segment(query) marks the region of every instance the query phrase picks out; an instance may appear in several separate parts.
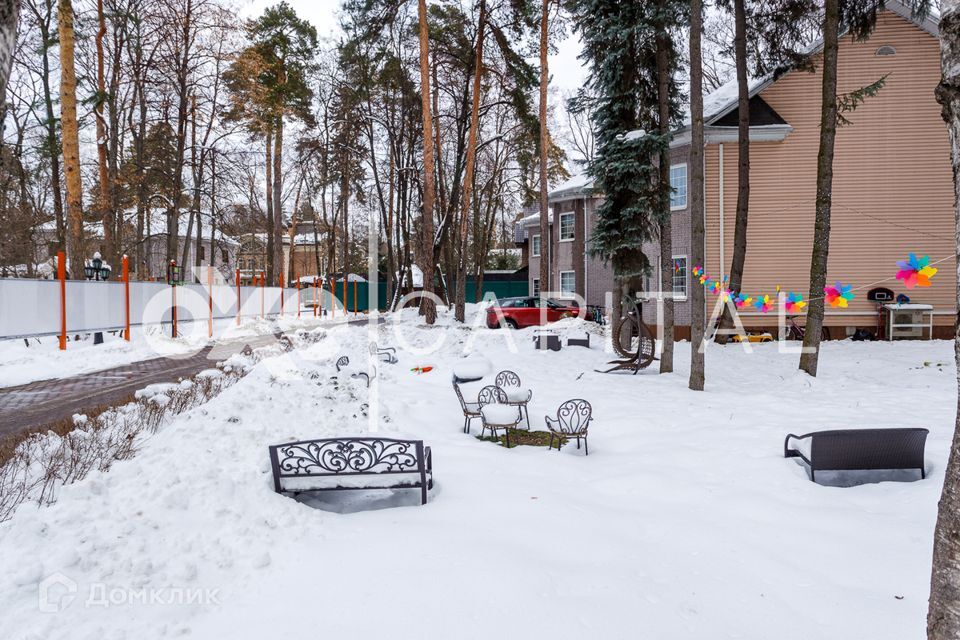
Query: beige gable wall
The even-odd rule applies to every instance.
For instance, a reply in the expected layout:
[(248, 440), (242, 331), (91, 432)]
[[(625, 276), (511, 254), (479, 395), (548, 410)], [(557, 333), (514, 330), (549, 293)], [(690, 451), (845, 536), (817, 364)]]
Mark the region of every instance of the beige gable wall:
[[(837, 280), (858, 287), (895, 276), (896, 262), (912, 251), (930, 255), (932, 261), (953, 256), (953, 196), (948, 137), (933, 92), (939, 80), (938, 40), (890, 11), (880, 15), (876, 31), (867, 42), (853, 42), (849, 36), (840, 41), (838, 93), (848, 92), (889, 74), (885, 88), (847, 116), (854, 124), (839, 129), (836, 144), (828, 284)], [(752, 294), (775, 293), (775, 286), (807, 294), (813, 228), (821, 85), (820, 73), (790, 72), (760, 94), (795, 130), (781, 143), (754, 143), (751, 147), (751, 195), (744, 291)], [(732, 252), (737, 190), (737, 148), (735, 143), (724, 143), (724, 266), (720, 262), (720, 242), (718, 144), (707, 147), (707, 174), (706, 269), (712, 277), (728, 270)], [(939, 264), (932, 288), (907, 291), (898, 280), (875, 284), (908, 294), (914, 302), (933, 303), (940, 314), (936, 324), (953, 324), (956, 277), (955, 261), (951, 258)], [(858, 291), (850, 309), (862, 315), (838, 314), (828, 306), (828, 326), (872, 325), (875, 306), (866, 300), (867, 287)], [(882, 45), (893, 45), (897, 55), (878, 58), (874, 52)], [(752, 324), (775, 325), (775, 316), (751, 317)], [(813, 60), (819, 69), (820, 56)]]

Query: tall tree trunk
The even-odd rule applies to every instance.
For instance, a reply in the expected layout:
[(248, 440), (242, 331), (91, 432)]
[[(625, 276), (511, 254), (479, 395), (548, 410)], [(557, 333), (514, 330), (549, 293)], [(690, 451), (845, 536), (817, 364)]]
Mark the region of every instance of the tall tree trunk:
[(820, 338), (824, 315), (824, 296), (829, 250), (834, 148), (837, 124), (837, 94), (838, 34), (840, 22), (838, 0), (826, 0), (824, 7), (821, 122), (817, 172), (815, 225), (810, 270), (809, 301), (803, 346), (805, 352), (801, 354), (799, 368), (812, 376), (816, 376), (817, 372)]
[(0, 5), (0, 108), (5, 108), (6, 102), (6, 88), (10, 77), (14, 53), (16, 48), (17, 32), (20, 8), (20, 0), (1, 0)]
[[(273, 226), (271, 232), (273, 236), (274, 263), (276, 271), (273, 276), (273, 285), (278, 286), (283, 275), (285, 262), (283, 256), (283, 244), (282, 240), (283, 232), (282, 189), (282, 162), (283, 140), (283, 123), (282, 116), (278, 116), (274, 140), (273, 167), (273, 182), (272, 186), (273, 192)], [(293, 249), (291, 245), (290, 249), (292, 254)]]
[(216, 150), (211, 148), (211, 181), (210, 204), (210, 254), (208, 263), (211, 268), (215, 266), (216, 262), (216, 253), (217, 249), (216, 240), (216, 224), (217, 220), (216, 209)]
[[(960, 405), (958, 405), (955, 431), (945, 475), (934, 538), (931, 584), (927, 624), (927, 640), (953, 640), (960, 637)], [(960, 274), (960, 0), (941, 0), (940, 29), (942, 78), (936, 92), (949, 133), (955, 195), (955, 241), (957, 257), (956, 270)], [(955, 356), (958, 372), (958, 387), (960, 387), (960, 316), (955, 326)], [(957, 283), (956, 302), (960, 305), (960, 276)]]
[[(735, 34), (734, 41), (736, 74), (738, 89), (738, 194), (736, 208), (733, 251), (729, 276), (729, 289), (735, 293), (741, 292), (747, 244), (747, 233), (750, 185), (749, 136), (750, 119), (749, 114), (749, 89), (747, 69), (747, 32), (745, 0), (733, 0), (735, 19)], [(721, 323), (724, 328), (733, 327), (730, 306), (724, 306)], [(716, 338), (718, 343), (725, 344), (729, 334), (718, 331)]]
[(46, 13), (41, 15), (34, 5), (34, 11), (40, 30), (42, 42), (42, 55), (41, 59), (46, 141), (45, 145), (50, 164), (52, 202), (55, 220), (57, 244), (61, 250), (65, 250), (67, 245), (66, 223), (64, 218), (63, 197), (61, 188), (60, 141), (57, 129), (56, 115), (53, 108), (53, 91), (50, 80), (51, 75), (50, 64), (50, 48), (56, 45), (57, 39), (51, 35), (51, 22), (53, 15), (53, 0), (45, 0)]
[[(690, 261), (687, 266), (688, 274), (691, 266), (702, 266), (704, 261), (704, 159), (703, 82), (701, 40), (703, 25), (703, 0), (690, 0), (689, 56), (690, 75), (691, 143), (689, 155), (690, 175), (690, 216), (691, 220)], [(690, 389), (700, 391), (704, 389), (705, 375), (704, 353), (702, 347), (705, 329), (705, 293), (703, 287), (691, 279), (691, 365), (688, 385)]]
[(435, 197), (433, 127), (430, 98), (430, 80), (429, 47), (426, 0), (418, 0), (419, 34), (422, 120), (423, 130), (423, 190), (419, 250), (419, 261), (423, 276), (423, 292), (427, 295), (421, 299), (420, 308), (427, 324), (433, 325), (436, 320), (436, 306), (433, 299), (434, 259), (434, 232), (433, 217)]
[(114, 233), (114, 224), (111, 205), (111, 192), (107, 156), (107, 129), (104, 114), (104, 107), (107, 97), (105, 82), (105, 61), (103, 41), (106, 34), (106, 27), (103, 0), (97, 0), (98, 28), (95, 39), (96, 54), (97, 94), (94, 111), (96, 123), (99, 186), (97, 204), (98, 212), (102, 222), (105, 253), (104, 258), (107, 263), (116, 266), (116, 255)]
[[(346, 278), (350, 270), (349, 255), (349, 200), (350, 194), (349, 171), (348, 166), (350, 161), (346, 160), (343, 170), (340, 197), (342, 228), (342, 266), (343, 276)], [(344, 306), (346, 306), (346, 300), (344, 300)]]
[[(664, 150), (659, 156), (660, 204), (661, 214), (660, 239), (661, 290), (666, 294), (663, 304), (663, 330), (660, 360), (660, 373), (673, 373), (674, 335), (673, 269), (672, 244), (672, 214), (670, 204), (670, 159), (669, 150)], [(659, 29), (656, 38), (656, 61), (658, 80), (658, 114), (659, 132), (661, 136), (670, 136), (670, 106), (669, 85), (670, 81), (669, 58), (669, 36), (664, 29)], [(660, 10), (664, 10), (662, 0)]]
[(181, 50), (176, 73), (177, 82), (176, 93), (178, 99), (177, 110), (176, 154), (173, 175), (173, 184), (169, 197), (167, 216), (167, 261), (176, 260), (179, 243), (179, 209), (183, 188), (183, 170), (185, 163), (185, 157), (189, 116), (190, 89), (189, 82), (192, 36), (193, 0), (185, 0), (184, 5), (183, 24)]
[(486, 22), (486, 0), (481, 0), (480, 6), (474, 69), (473, 89), (469, 135), (466, 158), (466, 163), (459, 230), (459, 260), (457, 264), (455, 301), (455, 319), (460, 322), (465, 322), (465, 313), (468, 246), (468, 224), (472, 207), (473, 188), (479, 121), (480, 94), (482, 89), (483, 51)]
[(273, 182), (272, 178), (273, 166), (273, 132), (268, 129), (265, 138), (265, 161), (266, 185), (265, 202), (266, 206), (265, 217), (266, 252), (266, 277), (272, 284), (274, 277), (274, 267), (275, 263), (273, 225), (274, 210), (273, 201)]
[(71, 276), (75, 279), (83, 279), (84, 256), (85, 252), (82, 205), (82, 188), (80, 170), (76, 91), (76, 78), (74, 52), (75, 47), (73, 10), (71, 0), (58, 0), (58, 28), (61, 70), (61, 81), (60, 92), (61, 108), (62, 148), (64, 164), (68, 226), (67, 253), (71, 269)]
[(540, 30), (540, 62), (539, 111), (540, 128), (539, 143), (540, 148), (539, 159), (539, 180), (540, 184), (539, 199), (540, 217), (539, 221), (540, 237), (539, 277), (541, 296), (550, 290), (550, 257), (552, 248), (550, 240), (549, 225), (550, 215), (549, 202), (548, 165), (549, 133), (548, 128), (548, 91), (549, 79), (548, 54), (549, 0), (543, 0)]
[[(190, 124), (191, 135), (190, 154), (190, 163), (193, 188), (187, 226), (182, 249), (182, 257), (180, 263), (185, 269), (189, 263), (189, 256), (192, 243), (194, 224), (199, 215), (199, 181), (197, 155), (196, 100), (196, 94), (192, 94), (191, 99)], [(195, 258), (199, 258), (199, 243), (195, 252)]]

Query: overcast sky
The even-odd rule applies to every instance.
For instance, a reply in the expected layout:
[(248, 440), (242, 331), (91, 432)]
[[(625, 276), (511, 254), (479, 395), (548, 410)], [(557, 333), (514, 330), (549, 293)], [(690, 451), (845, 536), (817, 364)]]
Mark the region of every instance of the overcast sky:
[[(557, 54), (551, 56), (549, 63), (552, 79), (551, 86), (563, 92), (578, 90), (587, 73), (577, 57), (580, 50), (579, 40), (573, 36), (568, 36), (560, 45)], [(335, 38), (340, 34), (337, 14), (340, 4), (339, 0), (286, 0), (299, 15), (313, 23), (321, 37)], [(247, 0), (242, 6), (242, 14), (246, 17), (253, 17), (260, 14), (265, 8), (274, 4), (280, 0)]]

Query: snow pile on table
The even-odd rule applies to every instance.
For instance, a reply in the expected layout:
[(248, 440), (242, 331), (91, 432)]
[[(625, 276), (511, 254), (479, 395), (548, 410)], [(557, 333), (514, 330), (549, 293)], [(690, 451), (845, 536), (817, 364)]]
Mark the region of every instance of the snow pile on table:
[[(709, 349), (706, 393), (686, 390), (689, 344), (677, 345), (677, 374), (601, 375), (592, 371), (611, 356), (599, 349), (537, 352), (529, 340), (510, 340), (517, 332), (456, 328), (444, 317), (441, 329), (424, 328), (408, 312), (399, 324), (379, 328), (377, 342), (399, 348), (399, 365), (380, 364), (373, 386), (331, 380), (339, 354), (363, 363), (370, 336), (368, 327), (339, 327), (315, 344), (259, 363), (244, 379), (202, 407), (186, 412), (156, 435), (134, 459), (64, 489), (56, 506), (22, 509), (0, 529), (0, 600), (5, 638), (228, 638), (240, 640), (314, 633), (325, 637), (564, 638), (778, 638), (869, 638), (920, 640), (924, 635), (933, 528), (957, 401), (951, 342), (825, 344), (816, 380), (796, 372), (797, 355), (780, 354), (775, 344)], [(329, 493), (312, 501), (318, 510), (274, 493), (266, 446), (295, 440), (370, 433), (371, 418), (379, 436), (423, 439), (433, 450), (436, 484), (425, 507), (417, 505), (418, 491)], [(534, 393), (529, 408), (534, 429), (565, 400), (580, 396), (593, 404), (589, 458), (570, 444), (559, 453), (531, 447), (508, 449), (462, 434), (462, 415), (449, 381), (468, 345), (495, 365), (483, 381), (462, 387), (467, 401), (501, 369), (514, 370)], [(928, 426), (927, 481), (834, 488), (810, 483), (803, 467), (781, 456), (784, 435), (826, 428)], [(44, 585), (70, 605), (55, 614), (38, 611), (38, 586)], [(429, 363), (435, 370), (419, 375), (409, 369)], [(417, 352), (442, 340), (436, 352)]]

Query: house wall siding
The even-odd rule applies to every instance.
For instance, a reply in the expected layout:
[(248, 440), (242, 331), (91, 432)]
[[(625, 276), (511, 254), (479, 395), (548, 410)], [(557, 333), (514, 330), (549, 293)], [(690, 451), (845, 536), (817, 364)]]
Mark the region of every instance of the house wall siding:
[[(885, 88), (846, 116), (854, 124), (839, 128), (836, 139), (828, 282), (840, 281), (861, 288), (845, 314), (827, 307), (827, 326), (871, 326), (875, 320), (875, 306), (865, 298), (871, 286), (885, 286), (897, 293), (906, 292), (914, 302), (930, 303), (943, 314), (936, 317), (936, 324), (952, 325), (955, 308), (956, 269), (953, 258), (940, 263), (931, 288), (908, 291), (893, 278), (897, 262), (912, 252), (929, 255), (932, 261), (953, 256), (953, 189), (948, 138), (933, 93), (940, 76), (938, 40), (892, 12), (880, 14), (875, 32), (867, 42), (853, 42), (849, 36), (840, 41), (837, 93), (842, 94), (869, 84), (888, 73)], [(751, 186), (747, 252), (743, 288), (746, 293), (775, 295), (775, 288), (820, 296), (823, 292), (808, 292), (815, 208), (817, 158), (819, 141), (821, 74), (792, 71), (759, 94), (795, 129), (783, 142), (751, 143)], [(719, 146), (709, 145), (706, 152), (706, 271), (713, 277), (723, 276), (732, 258), (737, 191), (737, 145), (723, 144), (724, 265), (720, 257), (720, 201)], [(745, 325), (775, 325), (776, 317), (744, 314)], [(896, 47), (896, 56), (878, 57), (874, 51), (883, 44)], [(822, 64), (820, 55), (812, 60), (818, 70)], [(708, 295), (711, 306), (717, 298)]]

